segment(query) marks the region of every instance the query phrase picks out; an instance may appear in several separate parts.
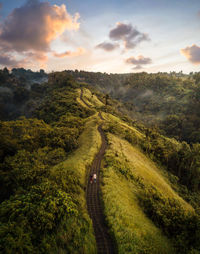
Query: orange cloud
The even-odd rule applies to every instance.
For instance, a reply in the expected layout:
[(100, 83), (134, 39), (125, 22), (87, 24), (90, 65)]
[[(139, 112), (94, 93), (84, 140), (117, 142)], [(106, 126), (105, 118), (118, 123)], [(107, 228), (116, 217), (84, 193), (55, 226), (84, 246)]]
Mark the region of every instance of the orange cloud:
[(83, 48), (78, 48), (77, 50), (73, 51), (67, 51), (63, 53), (58, 53), (54, 52), (54, 56), (57, 57), (61, 58), (66, 57), (73, 57), (83, 55), (85, 53), (85, 49)]
[(189, 61), (195, 65), (199, 65), (200, 63), (200, 47), (196, 46), (198, 45), (193, 44), (192, 46), (189, 46), (185, 48), (180, 50), (181, 54), (185, 56)]
[(0, 23), (0, 55), (4, 52), (11, 54), (16, 53), (21, 55), (27, 62), (28, 60), (27, 56), (31, 56), (30, 59), (30, 63), (33, 59), (40, 63), (44, 63), (48, 60), (47, 53), (51, 51), (51, 42), (59, 36), (66, 30), (75, 30), (79, 29), (80, 24), (78, 20), (80, 16), (77, 12), (73, 17), (69, 14), (64, 4), (60, 5), (52, 5), (48, 2), (42, 2), (35, 0), (28, 0), (24, 5), (18, 8), (14, 9), (10, 15), (6, 18), (3, 23)]
[(69, 30), (75, 30), (79, 29), (80, 23), (77, 22), (77, 21), (80, 17), (80, 16), (77, 12), (73, 18), (71, 15), (69, 15), (64, 4), (63, 3), (60, 7), (56, 5), (52, 6), (51, 8), (54, 14), (52, 15), (48, 14), (45, 18), (45, 25), (47, 29), (46, 38), (47, 43), (51, 42), (54, 39), (58, 36), (62, 34), (66, 29)]

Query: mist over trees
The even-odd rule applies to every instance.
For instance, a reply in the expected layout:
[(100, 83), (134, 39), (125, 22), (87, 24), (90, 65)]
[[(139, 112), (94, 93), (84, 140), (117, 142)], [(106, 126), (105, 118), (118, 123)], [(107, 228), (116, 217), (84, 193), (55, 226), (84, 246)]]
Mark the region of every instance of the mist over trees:
[(29, 117), (33, 114), (32, 113), (36, 107), (41, 101), (43, 96), (46, 89), (46, 83), (48, 79), (48, 75), (42, 69), (38, 72), (34, 72), (30, 70), (26, 70), (23, 68), (15, 68), (10, 71), (6, 68), (2, 69), (4, 70), (0, 70), (0, 120), (10, 120), (15, 119), (21, 115)]
[(95, 73), (80, 71), (68, 71), (77, 81), (88, 83), (96, 87), (105, 93), (107, 93), (114, 99), (121, 101), (128, 111), (129, 116), (134, 119), (142, 122), (149, 127), (156, 127), (160, 129), (161, 133), (170, 137), (173, 137), (179, 140), (191, 143), (200, 142), (200, 116), (199, 112), (200, 100), (200, 73), (191, 73), (188, 75), (178, 72), (150, 74), (144, 72), (132, 74), (117, 74)]

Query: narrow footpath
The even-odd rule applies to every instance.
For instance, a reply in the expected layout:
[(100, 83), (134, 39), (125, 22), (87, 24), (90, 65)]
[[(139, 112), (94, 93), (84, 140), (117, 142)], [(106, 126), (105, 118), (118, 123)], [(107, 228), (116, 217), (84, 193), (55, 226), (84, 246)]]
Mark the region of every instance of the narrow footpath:
[(87, 205), (89, 214), (92, 220), (94, 229), (97, 246), (97, 248), (98, 254), (111, 254), (115, 253), (114, 250), (114, 245), (108, 231), (108, 228), (105, 223), (105, 220), (103, 212), (103, 208), (100, 199), (100, 171), (101, 161), (103, 158), (107, 145), (104, 132), (103, 131), (101, 125), (97, 128), (100, 133), (102, 141), (102, 143), (101, 147), (92, 164), (91, 168), (90, 175), (96, 174), (97, 176), (97, 181), (92, 183), (90, 183), (90, 179), (88, 179), (87, 194)]
[[(98, 130), (101, 136), (102, 142), (102, 144), (99, 151), (95, 157), (95, 159), (94, 159), (91, 167), (87, 185), (87, 189), (86, 196), (87, 202), (88, 212), (92, 220), (96, 240), (97, 248), (97, 253), (100, 254), (115, 254), (114, 244), (113, 241), (110, 236), (108, 228), (105, 222), (105, 217), (103, 212), (103, 208), (102, 204), (100, 200), (100, 179), (101, 181), (100, 172), (101, 162), (105, 153), (105, 151), (107, 147), (107, 143), (104, 132), (103, 132), (102, 128), (102, 124), (98, 126)], [(90, 175), (94, 175), (92, 174), (96, 174), (97, 178), (95, 182), (90, 183)], [(83, 89), (81, 89), (81, 93), (80, 98), (86, 106), (90, 107), (85, 101), (83, 98)], [(99, 111), (99, 116), (101, 120), (104, 120), (100, 112)]]

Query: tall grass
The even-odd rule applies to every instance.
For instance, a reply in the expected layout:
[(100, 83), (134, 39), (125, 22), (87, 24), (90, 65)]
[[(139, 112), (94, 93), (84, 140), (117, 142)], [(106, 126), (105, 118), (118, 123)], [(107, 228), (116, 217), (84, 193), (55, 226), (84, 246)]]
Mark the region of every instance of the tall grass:
[(88, 103), (92, 105), (94, 107), (98, 108), (104, 106), (104, 104), (100, 101), (96, 95), (92, 93), (89, 89), (85, 88), (83, 90), (83, 95), (84, 99), (86, 99)]

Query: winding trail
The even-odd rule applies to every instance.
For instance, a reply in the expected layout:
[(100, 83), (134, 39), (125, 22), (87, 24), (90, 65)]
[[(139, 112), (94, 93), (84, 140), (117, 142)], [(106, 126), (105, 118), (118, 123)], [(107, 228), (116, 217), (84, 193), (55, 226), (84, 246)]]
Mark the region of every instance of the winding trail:
[(100, 133), (102, 139), (102, 143), (101, 147), (92, 164), (90, 174), (92, 174), (96, 173), (97, 177), (97, 179), (96, 183), (90, 183), (89, 179), (88, 178), (87, 195), (87, 205), (89, 214), (92, 220), (94, 229), (97, 246), (98, 254), (110, 254), (115, 253), (114, 250), (114, 245), (112, 240), (109, 234), (108, 228), (105, 222), (105, 218), (104, 216), (102, 204), (100, 198), (100, 171), (101, 161), (104, 155), (107, 145), (104, 132), (103, 131), (101, 126), (102, 125), (98, 126), (98, 130)]
[[(98, 126), (98, 130), (101, 136), (102, 142), (99, 152), (98, 152), (93, 161), (92, 165), (90, 169), (90, 172), (87, 184), (87, 188), (86, 195), (88, 212), (92, 220), (96, 241), (98, 254), (114, 254), (115, 252), (114, 243), (111, 237), (110, 236), (108, 228), (105, 222), (105, 218), (102, 203), (100, 199), (100, 172), (101, 162), (103, 158), (105, 151), (107, 147), (107, 143), (104, 132), (103, 132), (102, 128), (102, 124)], [(98, 176), (97, 177), (96, 183), (90, 183), (90, 175), (93, 175), (94, 173)], [(86, 106), (90, 107), (91, 106), (87, 104), (83, 98), (83, 89), (81, 89), (81, 93), (80, 98)], [(100, 112), (99, 111), (99, 116), (101, 120), (104, 120)]]

